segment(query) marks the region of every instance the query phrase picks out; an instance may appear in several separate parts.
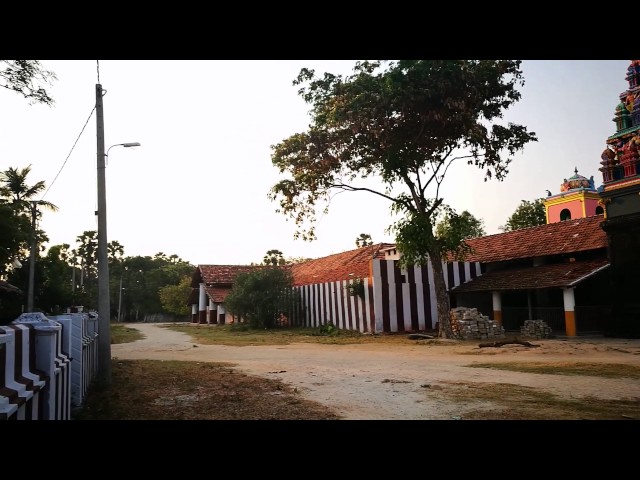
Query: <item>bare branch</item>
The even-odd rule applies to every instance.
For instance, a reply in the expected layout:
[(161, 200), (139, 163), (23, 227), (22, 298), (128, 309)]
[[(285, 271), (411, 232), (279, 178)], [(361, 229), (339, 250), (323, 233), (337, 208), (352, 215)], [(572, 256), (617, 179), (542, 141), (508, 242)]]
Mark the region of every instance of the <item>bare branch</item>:
[[(344, 190), (342, 191), (366, 191), (374, 194), (384, 198), (396, 204), (401, 204), (407, 208), (412, 209), (412, 205), (405, 202), (400, 199), (396, 198), (390, 196), (369, 188), (363, 187), (354, 187), (350, 185), (340, 184), (330, 184), (328, 188), (339, 188)], [(337, 193), (342, 193), (341, 191)]]

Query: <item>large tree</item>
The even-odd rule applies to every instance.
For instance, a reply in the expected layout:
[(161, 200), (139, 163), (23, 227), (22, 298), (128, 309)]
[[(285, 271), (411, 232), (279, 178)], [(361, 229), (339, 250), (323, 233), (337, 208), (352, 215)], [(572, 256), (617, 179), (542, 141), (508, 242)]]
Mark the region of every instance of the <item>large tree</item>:
[(530, 227), (542, 225), (546, 224), (546, 213), (543, 199), (539, 198), (532, 201), (522, 200), (520, 205), (516, 209), (512, 215), (508, 218), (506, 224), (500, 227), (504, 232)]
[[(29, 182), (28, 177), (31, 171), (31, 165), (21, 169), (17, 168), (10, 168), (0, 173), (0, 221), (7, 230), (0, 234), (0, 273), (11, 273), (11, 265), (19, 258), (25, 270), (31, 271), (31, 265), (27, 263), (27, 259), (35, 261), (33, 266), (34, 279), (42, 281), (41, 269), (35, 269), (41, 248), (37, 247), (48, 241), (48, 237), (44, 231), (38, 228), (38, 221), (42, 216), (41, 207), (55, 212), (59, 209), (52, 203), (47, 201), (34, 199), (45, 189), (45, 181), (39, 181), (32, 185)], [(42, 286), (34, 284), (34, 291)], [(26, 290), (28, 291), (29, 285), (25, 285)]]
[[(163, 287), (179, 285), (185, 276), (190, 277), (195, 267), (187, 262), (183, 261), (176, 255), (167, 256), (160, 252), (153, 257), (144, 256), (125, 257), (122, 261), (119, 269), (113, 269), (113, 273), (111, 291), (115, 293), (112, 299), (112, 304), (115, 315), (119, 303), (120, 287), (122, 285), (122, 313), (121, 318), (125, 321), (143, 321), (149, 315), (168, 313), (176, 314), (173, 310), (169, 311), (165, 308), (161, 293)], [(187, 295), (182, 297), (183, 303)], [(122, 284), (119, 283), (122, 277)]]
[(274, 328), (281, 316), (291, 318), (295, 307), (297, 294), (292, 288), (293, 280), (290, 269), (276, 266), (267, 266), (262, 268), (258, 267), (250, 271), (240, 273), (235, 277), (232, 289), (225, 298), (224, 305), (233, 315), (248, 322), (252, 328)]
[[(448, 248), (435, 236), (434, 223), (444, 205), (440, 187), (450, 164), (459, 158), (484, 171), (486, 179), (504, 180), (513, 155), (537, 138), (522, 125), (499, 123), (504, 111), (521, 98), (516, 85), (524, 83), (519, 60), (404, 60), (390, 62), (370, 61), (356, 62), (353, 74), (345, 77), (328, 73), (318, 78), (314, 71), (304, 68), (293, 83), (300, 87), (299, 94), (311, 108), (311, 123), (307, 131), (295, 134), (272, 147), (272, 162), (285, 177), (270, 189), (270, 199), (280, 201), (278, 211), (294, 219), (297, 229), (294, 236), (309, 240), (315, 239), (316, 208), (325, 203), (325, 212), (332, 196), (339, 191), (366, 191), (391, 201), (391, 211), (402, 218), (389, 228), (394, 232), (404, 265), (425, 264), (430, 258), (433, 265), (440, 337), (453, 338), (449, 315), (449, 301), (444, 280), (442, 262)], [(380, 189), (359, 185), (357, 181), (369, 177), (380, 179)]]
[[(30, 207), (30, 202), (34, 201), (36, 196), (44, 190), (46, 185), (44, 181), (39, 181), (32, 185), (29, 185), (27, 178), (32, 169), (30, 165), (21, 169), (17, 168), (10, 168), (0, 173), (0, 195), (8, 199), (17, 210), (28, 211)], [(57, 207), (51, 203), (43, 200), (38, 200), (38, 203), (50, 209), (57, 210)]]
[(57, 314), (63, 313), (66, 307), (74, 306), (73, 272), (72, 267), (68, 262), (70, 245), (68, 244), (50, 246), (45, 256), (41, 261), (43, 274), (40, 281), (36, 286), (36, 301), (40, 310)]
[(477, 218), (466, 210), (459, 214), (450, 208), (445, 208), (440, 220), (437, 221), (435, 229), (435, 237), (440, 242), (444, 250), (454, 258), (461, 260), (470, 252), (470, 248), (465, 242), (465, 240), (486, 235), (483, 220)]
[(0, 60), (0, 87), (21, 94), (24, 98), (28, 99), (30, 104), (42, 103), (52, 107), (54, 101), (50, 96), (43, 85), (51, 85), (57, 78), (54, 72), (44, 69), (41, 63), (37, 60)]
[(24, 255), (26, 244), (27, 246), (30, 238), (30, 221), (26, 215), (22, 215), (18, 212), (9, 204), (0, 199), (0, 277), (4, 276), (15, 268), (17, 264), (16, 261), (20, 262), (20, 258)]
[(191, 285), (191, 276), (184, 276), (178, 285), (166, 285), (159, 288), (158, 292), (161, 303), (164, 310), (178, 316), (188, 316), (191, 311), (190, 306), (185, 304), (185, 298), (187, 298), (192, 290)]
[[(32, 185), (29, 184), (28, 177), (31, 172), (31, 167), (30, 165), (21, 169), (11, 167), (4, 171), (0, 172), (0, 200), (8, 204), (14, 210), (16, 215), (23, 215), (30, 219), (29, 236), (31, 240), (41, 244), (49, 239), (42, 230), (38, 230), (36, 223), (41, 217), (40, 207), (52, 211), (58, 211), (58, 207), (52, 203), (41, 199), (37, 200), (35, 198), (45, 189), (46, 185), (44, 181), (38, 181)], [(30, 248), (25, 242), (22, 246), (24, 252)], [(35, 239), (31, 236), (35, 234)]]

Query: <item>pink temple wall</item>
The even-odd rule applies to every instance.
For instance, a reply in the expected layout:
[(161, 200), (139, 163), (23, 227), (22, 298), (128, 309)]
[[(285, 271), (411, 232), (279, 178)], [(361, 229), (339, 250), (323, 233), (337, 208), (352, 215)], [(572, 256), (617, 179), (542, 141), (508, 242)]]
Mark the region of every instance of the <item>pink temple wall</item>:
[[(580, 200), (574, 200), (569, 202), (550, 206), (548, 210), (548, 223), (553, 223), (561, 221), (560, 214), (562, 210), (567, 209), (571, 212), (571, 219), (583, 218), (582, 203)], [(596, 215), (596, 209), (598, 205), (598, 199), (590, 199), (588, 198), (584, 200), (585, 202), (585, 210), (586, 216), (592, 216)]]

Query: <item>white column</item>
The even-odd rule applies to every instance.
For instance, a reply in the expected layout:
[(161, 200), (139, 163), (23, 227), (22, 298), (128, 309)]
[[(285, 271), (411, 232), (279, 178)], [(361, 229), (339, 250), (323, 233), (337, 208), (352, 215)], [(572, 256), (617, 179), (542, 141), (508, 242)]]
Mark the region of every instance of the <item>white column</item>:
[(575, 317), (575, 305), (574, 288), (563, 288), (563, 294), (565, 317), (565, 328), (567, 336), (576, 336), (577, 333)]
[(502, 325), (502, 314), (501, 299), (501, 295), (499, 291), (492, 291), (493, 309), (493, 320), (497, 322), (498, 324)]
[(209, 299), (207, 310), (207, 322), (208, 324), (215, 323), (214, 321), (214, 317), (212, 320), (212, 315), (216, 315), (213, 312), (215, 307), (212, 299)]
[(206, 297), (205, 284), (200, 282), (199, 289), (199, 314), (198, 323), (206, 323)]

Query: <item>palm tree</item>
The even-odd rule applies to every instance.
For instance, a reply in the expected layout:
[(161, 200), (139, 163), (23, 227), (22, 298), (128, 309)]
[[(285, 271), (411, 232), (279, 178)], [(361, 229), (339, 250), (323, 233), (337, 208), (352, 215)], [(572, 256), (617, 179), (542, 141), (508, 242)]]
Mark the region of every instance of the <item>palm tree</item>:
[[(58, 207), (47, 201), (33, 199), (45, 189), (45, 181), (39, 181), (31, 186), (27, 183), (27, 177), (31, 170), (31, 165), (22, 169), (12, 168), (0, 173), (0, 196), (8, 199), (11, 207), (17, 216), (31, 216), (31, 227), (30, 232), (31, 240), (29, 248), (30, 252), (29, 269), (29, 287), (27, 303), (27, 312), (33, 312), (35, 263), (36, 261), (38, 240), (44, 241), (48, 239), (43, 231), (37, 229), (37, 221), (42, 214), (37, 207), (39, 205), (52, 211), (57, 211)], [(22, 248), (26, 251), (26, 244)]]
[(373, 245), (373, 243), (371, 235), (363, 233), (362, 233), (356, 238), (355, 242), (357, 247), (359, 248), (367, 246)]
[(77, 253), (83, 264), (83, 272), (85, 272), (91, 276), (97, 276), (97, 271), (95, 266), (97, 263), (97, 254), (98, 248), (97, 231), (92, 230), (90, 231), (84, 231), (82, 235), (77, 236), (76, 240), (79, 244), (77, 249)]
[(283, 265), (286, 263), (283, 256), (282, 252), (276, 249), (268, 250), (263, 258), (263, 265), (270, 265), (274, 266)]
[[(36, 231), (35, 222), (42, 215), (35, 206), (40, 205), (52, 211), (57, 211), (59, 208), (50, 202), (42, 200), (35, 200), (33, 199), (45, 189), (45, 181), (40, 181), (31, 186), (27, 182), (27, 178), (32, 169), (30, 165), (22, 169), (16, 168), (10, 168), (4, 171), (0, 172), (0, 203), (6, 203), (14, 212), (17, 217), (23, 217), (30, 218), (30, 227), (28, 231), (23, 232), (25, 237), (31, 236), (32, 240), (45, 241), (46, 237), (42, 231)], [(21, 247), (17, 250), (14, 248), (14, 254), (20, 251), (24, 254), (28, 247), (27, 241), (23, 239)], [(23, 223), (23, 229), (29, 223)], [(0, 245), (6, 247), (8, 245)]]
[[(6, 197), (16, 210), (22, 212), (29, 212), (31, 208), (30, 202), (33, 202), (35, 197), (45, 189), (45, 181), (39, 181), (30, 187), (27, 182), (27, 177), (31, 170), (31, 164), (23, 169), (11, 168), (0, 173), (0, 197)], [(52, 211), (57, 211), (58, 207), (48, 201), (38, 200), (38, 204)]]
[(124, 248), (117, 240), (113, 240), (108, 243), (107, 247), (108, 253), (108, 260), (112, 263), (117, 263), (121, 260), (124, 255)]

